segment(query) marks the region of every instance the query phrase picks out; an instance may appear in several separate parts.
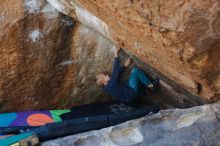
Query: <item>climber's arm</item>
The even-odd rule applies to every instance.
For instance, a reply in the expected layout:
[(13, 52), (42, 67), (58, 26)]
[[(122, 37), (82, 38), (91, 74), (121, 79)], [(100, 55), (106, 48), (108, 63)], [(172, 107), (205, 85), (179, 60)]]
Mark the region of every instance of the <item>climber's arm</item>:
[(113, 65), (112, 75), (111, 76), (111, 80), (115, 83), (119, 82), (118, 81), (118, 79), (120, 72), (121, 68), (120, 67), (120, 61), (118, 57), (118, 53), (120, 49), (121, 48), (117, 46), (114, 53), (115, 53), (115, 57)]
[[(120, 65), (120, 61), (118, 57), (118, 52), (119, 52), (121, 48), (117, 46), (115, 50), (115, 56), (114, 67), (117, 66), (116, 68), (119, 68), (119, 71), (117, 76), (118, 76), (123, 72), (124, 72), (127, 67), (131, 64), (131, 58), (129, 57), (125, 62), (121, 68)], [(113, 69), (114, 71), (114, 68)]]
[(117, 83), (118, 82), (118, 78), (120, 73), (120, 61), (118, 57), (115, 57), (113, 67), (111, 78), (111, 79), (113, 83)]

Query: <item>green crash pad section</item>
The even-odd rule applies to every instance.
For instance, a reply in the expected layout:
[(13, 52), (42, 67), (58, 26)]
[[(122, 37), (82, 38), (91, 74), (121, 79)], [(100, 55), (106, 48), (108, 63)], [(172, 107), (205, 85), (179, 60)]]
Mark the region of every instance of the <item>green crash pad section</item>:
[(50, 112), (52, 116), (52, 117), (54, 120), (54, 122), (61, 122), (62, 120), (60, 117), (60, 115), (71, 111), (69, 110), (51, 110)]
[(21, 134), (19, 135), (11, 136), (7, 138), (3, 139), (0, 139), (0, 145), (3, 146), (8, 146), (16, 143), (20, 141), (33, 135), (34, 135), (34, 134), (30, 132), (28, 133)]

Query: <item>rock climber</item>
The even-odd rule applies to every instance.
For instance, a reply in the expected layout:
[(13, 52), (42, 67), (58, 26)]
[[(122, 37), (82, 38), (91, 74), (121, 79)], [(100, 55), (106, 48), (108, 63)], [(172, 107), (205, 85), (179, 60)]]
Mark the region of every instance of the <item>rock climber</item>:
[(123, 65), (124, 66), (120, 66), (120, 61), (118, 57), (118, 53), (120, 49), (120, 47), (116, 47), (115, 51), (115, 55), (113, 69), (111, 76), (109, 74), (105, 73), (98, 74), (96, 77), (96, 83), (98, 86), (103, 88), (107, 93), (116, 98), (123, 103), (131, 103), (135, 102), (140, 94), (139, 95), (140, 90), (139, 88), (140, 83), (141, 83), (151, 90), (155, 90), (155, 89), (159, 83), (159, 78), (154, 78), (156, 79), (152, 80), (147, 76), (146, 76), (142, 70), (137, 67), (134, 67), (131, 72), (129, 79), (127, 83), (120, 83), (119, 81), (119, 77), (122, 72), (131, 64), (131, 58), (128, 58)]

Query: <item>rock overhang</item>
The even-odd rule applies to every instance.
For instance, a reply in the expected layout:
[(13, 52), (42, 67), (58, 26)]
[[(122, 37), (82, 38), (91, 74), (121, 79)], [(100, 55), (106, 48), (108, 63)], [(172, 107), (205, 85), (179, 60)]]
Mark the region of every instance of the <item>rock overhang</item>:
[[(126, 1), (122, 2), (118, 1), (112, 2), (95, 0), (97, 1), (88, 2), (83, 0), (64, 0), (60, 1), (54, 0), (47, 0), (53, 5), (67, 8), (62, 12), (68, 15), (74, 13), (73, 17), (82, 23), (97, 31), (106, 37), (114, 43), (123, 46), (130, 52), (141, 60), (160, 72), (168, 78), (175, 82), (183, 88), (189, 91), (194, 95), (199, 96), (208, 102), (212, 102), (218, 100), (219, 96), (218, 80), (216, 84), (216, 78), (219, 78), (219, 60), (216, 54), (219, 54), (219, 37), (213, 29), (211, 23), (217, 20), (220, 7), (218, 2), (203, 2), (198, 0), (190, 1), (191, 2), (182, 1), (178, 2), (170, 0), (169, 2), (152, 2), (154, 1), (142, 2)], [(205, 25), (202, 25), (203, 20), (207, 20), (204, 23), (209, 21), (209, 27), (202, 27)], [(202, 46), (207, 46), (206, 43), (211, 45), (205, 48)]]

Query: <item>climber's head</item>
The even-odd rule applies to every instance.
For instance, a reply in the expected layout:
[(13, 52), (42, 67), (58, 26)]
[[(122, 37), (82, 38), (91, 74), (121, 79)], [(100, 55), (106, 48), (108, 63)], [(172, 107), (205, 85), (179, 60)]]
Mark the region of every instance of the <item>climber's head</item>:
[(101, 73), (97, 75), (96, 78), (96, 84), (101, 87), (102, 87), (106, 86), (108, 82), (110, 79), (110, 78), (109, 74), (105, 73)]

